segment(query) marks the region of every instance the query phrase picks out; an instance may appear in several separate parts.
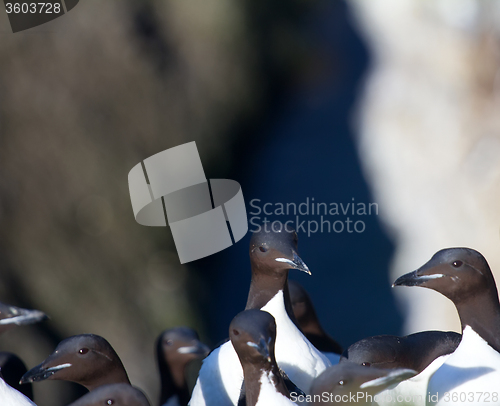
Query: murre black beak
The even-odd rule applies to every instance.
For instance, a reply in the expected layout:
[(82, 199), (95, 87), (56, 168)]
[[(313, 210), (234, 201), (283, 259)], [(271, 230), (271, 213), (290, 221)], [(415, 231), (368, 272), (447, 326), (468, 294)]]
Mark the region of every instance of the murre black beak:
[(292, 250), (293, 258), (293, 260), (287, 259), (289, 258), (284, 258), (280, 257), (275, 259), (277, 262), (281, 262), (286, 263), (290, 265), (290, 269), (296, 269), (304, 272), (310, 275), (312, 274), (307, 266), (294, 250)]
[(411, 378), (417, 374), (416, 370), (406, 369), (396, 369), (391, 371), (387, 374), (366, 382), (360, 385), (360, 389), (374, 388), (382, 390), (392, 385)]
[(435, 273), (426, 274), (426, 272), (429, 268), (425, 266), (417, 270), (401, 276), (393, 283), (392, 287), (399, 286), (420, 286), (426, 282), (435, 279), (441, 278), (446, 275)]
[(42, 321), (48, 318), (46, 314), (41, 311), (37, 310), (30, 310), (17, 307), (13, 306), (4, 305), (0, 306), (0, 327), (10, 325), (23, 325), (32, 324), (37, 322)]
[(72, 365), (68, 363), (62, 364), (47, 368), (43, 365), (46, 363), (41, 363), (43, 364), (38, 365), (27, 372), (21, 377), (20, 384), (24, 384), (41, 381), (47, 379), (58, 371), (72, 366)]
[(210, 351), (209, 347), (202, 343), (198, 341), (195, 345), (179, 347), (177, 350), (178, 353), (185, 354), (193, 354), (203, 356), (207, 356)]
[(270, 352), (268, 343), (263, 339), (265, 338), (261, 338), (258, 344), (251, 342), (252, 341), (247, 342), (247, 345), (251, 347), (256, 348), (261, 355), (269, 362), (271, 362)]

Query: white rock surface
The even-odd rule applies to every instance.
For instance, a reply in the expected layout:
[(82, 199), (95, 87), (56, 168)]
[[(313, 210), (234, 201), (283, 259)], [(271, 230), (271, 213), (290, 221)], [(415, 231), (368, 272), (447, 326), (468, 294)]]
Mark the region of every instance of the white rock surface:
[[(379, 204), (380, 216), (397, 246), (388, 281), (423, 265), (438, 249), (454, 246), (467, 246), (479, 250), (488, 260), (498, 283), (500, 279), (500, 24), (500, 2), (465, 0), (379, 0), (375, 1), (355, 0), (350, 3), (373, 54), (372, 72), (367, 79), (358, 115), (355, 120), (359, 135), (359, 149), (367, 179)], [(459, 320), (452, 303), (438, 293), (425, 289), (399, 288), (394, 290), (406, 311), (406, 333), (429, 329), (459, 330)]]

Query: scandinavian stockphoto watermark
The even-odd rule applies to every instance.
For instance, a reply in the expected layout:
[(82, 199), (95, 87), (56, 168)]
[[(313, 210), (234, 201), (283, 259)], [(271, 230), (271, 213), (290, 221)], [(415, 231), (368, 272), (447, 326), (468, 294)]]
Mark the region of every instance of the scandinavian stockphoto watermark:
[(353, 198), (347, 202), (317, 202), (314, 197), (307, 197), (301, 202), (274, 203), (264, 202), (260, 199), (252, 199), (249, 203), (251, 208), (249, 212), (250, 232), (256, 232), (262, 228), (271, 229), (279, 223), (271, 222), (270, 217), (274, 218), (278, 217), (283, 218), (282, 222), (287, 227), (308, 235), (319, 233), (363, 233), (366, 229), (365, 220), (367, 216), (378, 216), (378, 204), (373, 202), (369, 203), (358, 202)]
[(227, 248), (244, 237), (248, 230), (248, 223), (242, 191), (238, 182), (227, 179), (206, 179), (200, 157), (195, 142), (190, 142), (158, 153), (137, 164), (129, 173), (128, 178), (131, 201), (135, 219), (139, 224), (147, 226), (164, 226), (169, 225), (181, 263), (187, 263), (214, 254)]

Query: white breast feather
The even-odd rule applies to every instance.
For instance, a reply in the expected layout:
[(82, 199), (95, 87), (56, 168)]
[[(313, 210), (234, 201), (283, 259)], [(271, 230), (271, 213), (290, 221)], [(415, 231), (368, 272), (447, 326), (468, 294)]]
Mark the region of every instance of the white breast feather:
[(272, 380), (272, 374), (265, 372), (262, 376), (260, 380), (260, 389), (259, 396), (257, 400), (256, 406), (297, 406), (292, 401), (277, 391)]
[[(467, 326), (464, 330), (462, 340), (457, 349), (436, 372), (430, 379), (428, 389), (431, 395), (439, 393), (439, 403), (429, 402), (427, 404), (448, 405), (472, 405), (479, 406), (483, 405), (494, 406), (500, 406), (500, 354), (487, 344), (471, 327)], [(459, 396), (454, 399), (450, 397), (449, 402), (444, 399), (444, 392), (455, 393)], [(471, 393), (475, 396), (472, 403), (468, 400)], [(462, 402), (459, 398), (463, 392), (466, 396), (462, 395)], [(481, 401), (478, 394), (483, 393)]]
[(31, 400), (18, 391), (8, 385), (4, 380), (0, 378), (0, 404), (3, 406), (37, 406)]
[[(313, 379), (331, 365), (328, 359), (311, 344), (307, 339), (297, 328), (289, 318), (284, 306), (283, 292), (279, 291), (261, 310), (269, 312), (276, 319), (277, 331), (275, 353), (278, 366), (285, 371), (292, 382), (305, 392), (309, 393)], [(239, 360), (231, 342), (227, 342), (210, 354), (204, 361), (189, 404), (191, 406), (228, 406), (237, 405), (243, 381), (243, 373)]]

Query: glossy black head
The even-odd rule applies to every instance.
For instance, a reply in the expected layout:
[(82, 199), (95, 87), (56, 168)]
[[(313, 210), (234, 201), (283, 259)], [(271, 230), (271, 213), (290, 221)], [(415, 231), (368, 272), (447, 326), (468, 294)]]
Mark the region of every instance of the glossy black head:
[(462, 303), (478, 295), (490, 294), (497, 295), (495, 283), (493, 276), (486, 260), (479, 252), (469, 248), (448, 248), (437, 252), (427, 263), (417, 270), (402, 276), (395, 281), (393, 286), (420, 286), (432, 289), (442, 294), (451, 300), (456, 304)]
[(244, 311), (238, 314), (232, 321), (229, 328), (229, 335), (234, 348), (238, 355), (243, 366), (252, 365), (262, 368), (270, 368), (272, 363), (275, 363), (274, 351), (276, 335), (276, 325), (274, 317), (270, 314), (264, 311), (253, 309)]
[(401, 337), (386, 335), (365, 338), (353, 344), (343, 352), (340, 363), (349, 362), (362, 366), (381, 368), (394, 368), (399, 356), (400, 349), (403, 345), (404, 340)]
[(120, 359), (109, 343), (101, 336), (90, 334), (84, 334), (71, 337), (62, 341), (51, 355), (39, 365), (33, 368), (22, 377), (21, 383), (38, 382), (46, 379), (59, 380), (64, 380), (78, 383), (90, 390), (103, 385), (113, 383), (129, 383), (127, 375)]
[[(311, 390), (313, 395), (320, 395), (326, 392), (334, 395), (338, 395), (342, 396), (360, 392), (366, 396), (367, 394), (373, 396), (394, 384), (413, 377), (416, 373), (415, 371), (406, 369), (394, 369), (392, 370), (373, 368), (362, 366), (349, 362), (345, 362), (331, 367), (326, 370), (314, 380)], [(336, 404), (345, 404), (343, 403), (333, 403)], [(349, 399), (349, 395), (345, 398)]]
[(177, 327), (163, 331), (157, 339), (156, 347), (156, 351), (161, 382), (160, 404), (163, 405), (173, 396), (178, 396), (179, 404), (183, 405), (188, 403), (190, 396), (187, 379), (187, 368), (190, 363), (195, 360), (201, 360), (207, 356), (209, 352), (209, 348), (200, 342), (198, 334), (193, 329), (186, 327)]
[(187, 327), (176, 327), (162, 332), (157, 341), (157, 355), (160, 369), (164, 366), (169, 366), (170, 369), (177, 367), (182, 369), (191, 361), (195, 359), (202, 359), (206, 357), (210, 350), (206, 345), (199, 341), (199, 337), (196, 331)]
[(145, 395), (139, 390), (127, 384), (112, 384), (108, 385), (102, 386), (87, 394), (70, 404), (69, 406), (151, 406)]
[(5, 332), (13, 327), (23, 325), (31, 324), (45, 320), (47, 318), (46, 314), (38, 310), (30, 310), (8, 305), (0, 302), (0, 334)]
[(250, 242), (250, 256), (252, 267), (266, 273), (281, 272), (291, 269), (295, 269), (303, 271), (310, 274), (309, 269), (298, 255), (297, 245), (298, 241), (297, 233), (290, 227), (279, 222), (274, 222), (263, 225), (260, 230), (254, 233)]

